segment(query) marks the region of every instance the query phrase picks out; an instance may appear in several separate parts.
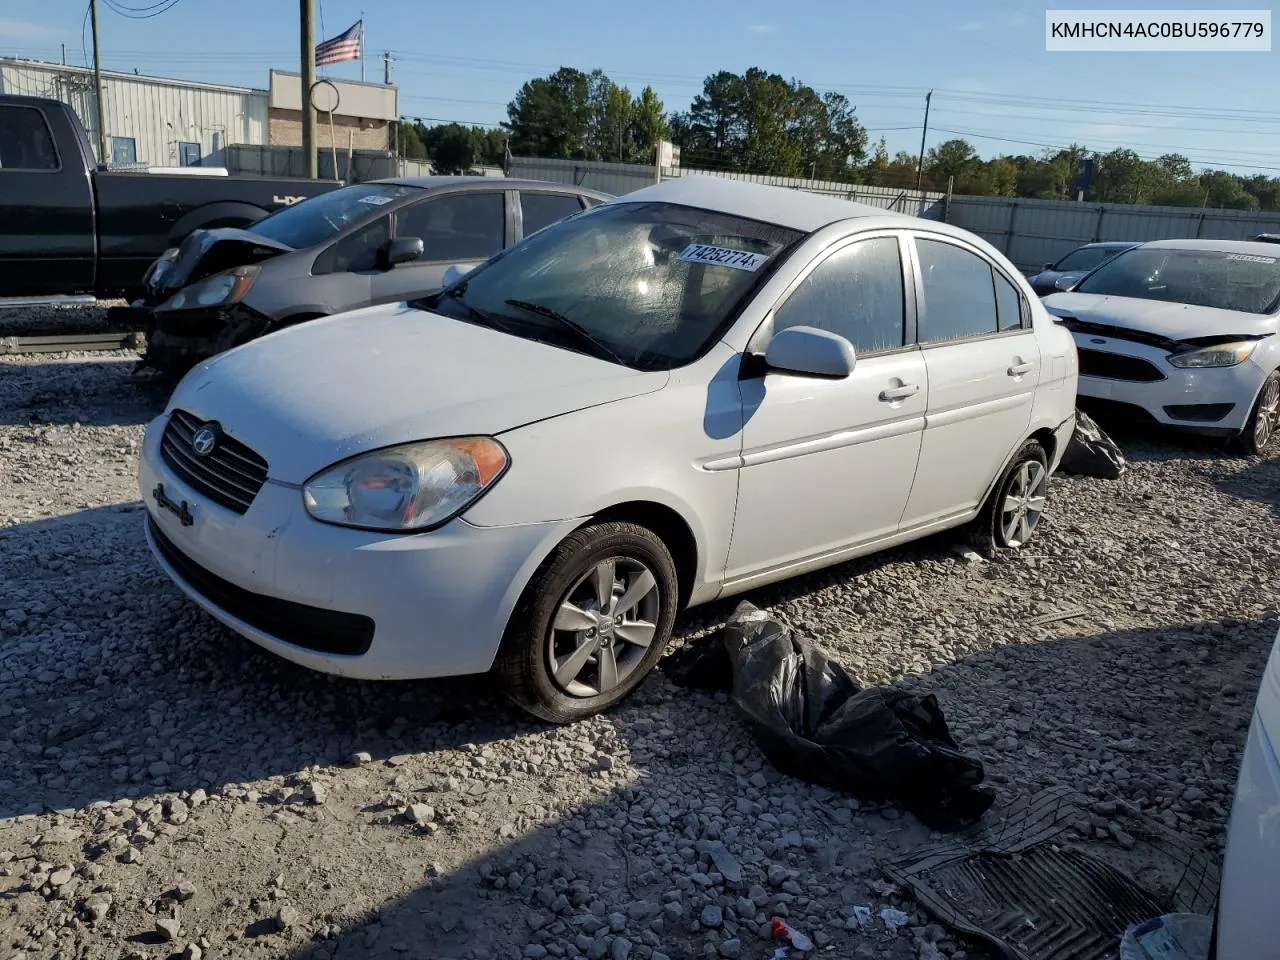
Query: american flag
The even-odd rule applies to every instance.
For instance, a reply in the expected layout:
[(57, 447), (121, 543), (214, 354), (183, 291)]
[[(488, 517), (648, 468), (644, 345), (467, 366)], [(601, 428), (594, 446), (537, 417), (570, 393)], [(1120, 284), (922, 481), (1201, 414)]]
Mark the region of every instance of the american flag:
[(316, 45), (315, 52), (315, 65), (320, 66), (362, 59), (362, 35), (363, 21), (360, 20), (342, 34)]

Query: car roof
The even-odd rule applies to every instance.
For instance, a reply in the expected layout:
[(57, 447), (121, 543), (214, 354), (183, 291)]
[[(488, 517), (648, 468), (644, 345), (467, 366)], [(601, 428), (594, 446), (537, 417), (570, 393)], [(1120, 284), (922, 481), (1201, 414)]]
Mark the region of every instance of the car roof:
[(1237, 240), (1191, 239), (1170, 239), (1145, 242), (1140, 246), (1144, 248), (1252, 254), (1269, 258), (1276, 258), (1276, 251), (1273, 243)]
[(1105, 241), (1101, 242), (1095, 242), (1087, 243), (1076, 249), (1105, 248), (1126, 248), (1140, 245), (1142, 241)]
[(470, 175), (433, 176), (389, 178), (369, 182), (383, 184), (418, 187), (429, 190), (465, 186), (476, 190), (513, 189), (547, 189), (574, 194), (582, 194), (602, 199), (611, 199), (612, 195), (594, 189), (558, 182), (500, 177), (485, 177)]
[[(617, 197), (609, 203), (661, 202), (700, 208), (769, 223), (809, 233), (834, 222), (861, 217), (874, 217), (913, 220), (917, 218), (833, 196), (709, 175), (685, 175)], [(931, 227), (942, 225), (930, 223)]]

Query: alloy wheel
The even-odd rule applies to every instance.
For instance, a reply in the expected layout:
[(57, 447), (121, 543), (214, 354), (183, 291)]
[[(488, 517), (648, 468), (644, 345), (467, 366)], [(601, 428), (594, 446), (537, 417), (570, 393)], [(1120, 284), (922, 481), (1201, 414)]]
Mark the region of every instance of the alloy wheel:
[(1258, 400), (1258, 406), (1253, 429), (1254, 447), (1260, 451), (1268, 442), (1280, 416), (1280, 379), (1269, 377)]
[(1038, 460), (1026, 460), (1017, 468), (1007, 488), (1001, 510), (1001, 523), (1003, 538), (1008, 547), (1020, 547), (1029, 540), (1040, 520), (1046, 503), (1047, 470)]
[(576, 580), (561, 599), (552, 622), (546, 647), (547, 669), (557, 687), (574, 697), (595, 697), (609, 692), (627, 679), (640, 664), (653, 641), (661, 613), (661, 599), (656, 578), (645, 564), (628, 557), (612, 557), (602, 560)]

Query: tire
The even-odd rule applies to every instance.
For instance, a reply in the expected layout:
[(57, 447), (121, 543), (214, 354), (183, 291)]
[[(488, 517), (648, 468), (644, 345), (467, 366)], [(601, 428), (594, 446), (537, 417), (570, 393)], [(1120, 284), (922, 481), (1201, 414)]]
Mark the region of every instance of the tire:
[(1280, 371), (1273, 371), (1263, 382), (1249, 418), (1240, 434), (1234, 437), (1231, 445), (1237, 452), (1250, 456), (1262, 455), (1280, 430)]
[[(671, 634), (679, 593), (675, 564), (664, 542), (650, 530), (632, 523), (610, 521), (582, 527), (567, 537), (541, 566), (525, 590), (509, 622), (493, 671), (506, 694), (524, 710), (546, 721), (563, 725), (607, 710), (633, 691), (658, 661)], [(599, 598), (605, 578), (597, 579), (597, 571), (607, 571), (610, 617), (601, 614)], [(631, 591), (643, 591), (647, 582), (652, 585), (624, 610), (616, 605)]]
[[(1001, 550), (1021, 548), (1034, 535), (1047, 502), (1048, 460), (1044, 448), (1037, 440), (1027, 440), (1009, 463), (982, 509), (970, 526), (970, 540), (975, 548), (989, 555)], [(1012, 511), (1005, 510), (1011, 496), (1019, 503)]]

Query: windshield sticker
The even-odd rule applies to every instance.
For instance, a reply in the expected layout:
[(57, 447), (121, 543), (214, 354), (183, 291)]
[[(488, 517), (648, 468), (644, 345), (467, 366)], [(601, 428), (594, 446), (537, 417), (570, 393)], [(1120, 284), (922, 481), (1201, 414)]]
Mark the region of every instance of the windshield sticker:
[(1245, 254), (1229, 254), (1224, 258), (1228, 260), (1243, 261), (1271, 264), (1275, 264), (1278, 259), (1261, 256)]
[(753, 273), (769, 259), (768, 255), (701, 244), (691, 244), (683, 250), (677, 259), (681, 261), (724, 266)]
[(390, 202), (392, 198), (378, 195), (371, 195), (360, 198), (359, 202), (374, 205), (382, 205)]

